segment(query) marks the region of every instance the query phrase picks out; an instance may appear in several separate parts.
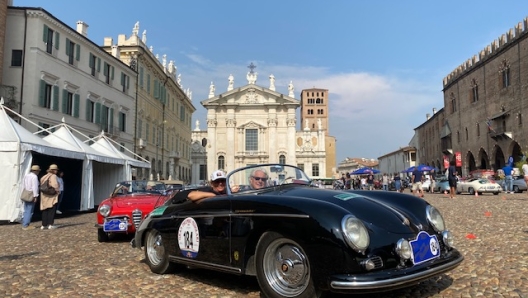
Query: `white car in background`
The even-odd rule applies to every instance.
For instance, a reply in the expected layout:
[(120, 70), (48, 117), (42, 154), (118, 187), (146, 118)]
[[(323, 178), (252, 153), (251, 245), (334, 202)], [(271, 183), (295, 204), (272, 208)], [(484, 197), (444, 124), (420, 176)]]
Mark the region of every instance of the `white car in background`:
[(457, 194), (463, 193), (465, 192), (471, 194), (469, 195), (474, 195), (476, 192), (480, 195), (484, 193), (492, 193), (497, 196), (502, 191), (502, 187), (497, 183), (493, 181), (486, 178), (470, 178), (470, 179), (458, 181), (456, 190)]
[(426, 178), (424, 182), (422, 182), (422, 190), (425, 192), (430, 192), (431, 188), (431, 180), (430, 178)]

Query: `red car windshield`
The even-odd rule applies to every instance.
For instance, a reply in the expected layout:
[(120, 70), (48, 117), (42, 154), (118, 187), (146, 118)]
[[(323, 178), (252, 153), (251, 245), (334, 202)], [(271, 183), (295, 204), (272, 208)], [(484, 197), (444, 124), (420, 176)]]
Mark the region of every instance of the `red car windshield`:
[(157, 181), (136, 180), (132, 181), (124, 181), (117, 184), (114, 193), (120, 195), (118, 194), (124, 195), (134, 193), (161, 193), (165, 192), (166, 188), (165, 184), (161, 182)]

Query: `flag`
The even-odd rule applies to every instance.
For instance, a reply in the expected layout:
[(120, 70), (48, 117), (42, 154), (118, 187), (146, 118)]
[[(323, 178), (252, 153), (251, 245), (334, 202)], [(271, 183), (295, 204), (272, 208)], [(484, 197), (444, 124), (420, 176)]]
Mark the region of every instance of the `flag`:
[(493, 131), (494, 133), (494, 131), (491, 125), (492, 123), (490, 119), (487, 119), (487, 122), (486, 122), (488, 129), (489, 132)]

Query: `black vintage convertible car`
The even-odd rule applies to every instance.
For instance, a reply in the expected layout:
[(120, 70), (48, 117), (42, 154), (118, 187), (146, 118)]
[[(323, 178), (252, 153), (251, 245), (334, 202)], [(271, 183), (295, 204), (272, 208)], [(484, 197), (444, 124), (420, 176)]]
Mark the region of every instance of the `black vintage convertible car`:
[[(265, 297), (316, 297), (325, 292), (358, 293), (386, 291), (412, 285), (454, 269), (463, 261), (463, 257), (453, 246), (453, 237), (447, 229), (442, 216), (437, 209), (422, 199), (406, 194), (377, 191), (351, 191), (315, 188), (306, 174), (297, 167), (279, 164), (267, 164), (246, 167), (233, 171), (227, 176), (228, 194), (195, 202), (173, 198), (153, 211), (144, 219), (131, 243), (133, 247), (144, 249), (146, 261), (152, 272), (163, 274), (185, 266), (206, 268), (235, 274), (255, 276)], [(239, 191), (232, 193), (229, 188), (236, 185)]]

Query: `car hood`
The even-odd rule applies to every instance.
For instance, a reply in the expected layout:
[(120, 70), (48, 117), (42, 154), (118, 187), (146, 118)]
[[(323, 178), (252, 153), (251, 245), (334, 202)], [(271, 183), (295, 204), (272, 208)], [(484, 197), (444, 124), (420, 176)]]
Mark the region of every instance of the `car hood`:
[(147, 206), (151, 205), (154, 206), (161, 195), (157, 194), (153, 195), (153, 194), (136, 194), (127, 196), (120, 197), (116, 197), (112, 199), (112, 204), (120, 208), (125, 208), (133, 206)]
[(291, 196), (309, 198), (320, 201), (324, 201), (339, 206), (371, 226), (375, 226), (386, 231), (403, 234), (411, 232), (415, 233), (426, 228), (428, 224), (426, 217), (426, 207), (428, 203), (422, 199), (406, 194), (394, 193), (378, 191), (345, 191), (318, 189), (302, 187), (286, 188), (281, 192), (280, 196)]

